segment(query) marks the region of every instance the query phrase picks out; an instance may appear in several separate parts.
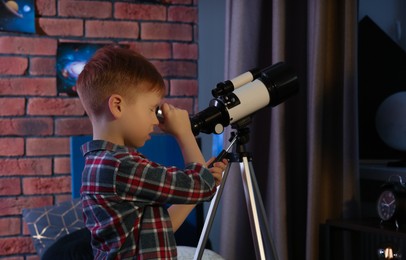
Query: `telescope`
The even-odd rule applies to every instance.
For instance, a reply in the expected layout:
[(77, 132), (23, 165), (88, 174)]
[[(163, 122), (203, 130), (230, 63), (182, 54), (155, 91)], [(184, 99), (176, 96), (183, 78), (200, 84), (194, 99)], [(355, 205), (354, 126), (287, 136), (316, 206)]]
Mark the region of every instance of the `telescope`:
[[(230, 80), (218, 83), (212, 91), (213, 98), (210, 102), (208, 107), (190, 118), (193, 135), (197, 136), (200, 132), (208, 134), (221, 134), (226, 126), (236, 124), (241, 120), (246, 118), (262, 108), (269, 106), (273, 107), (283, 102), (290, 97), (298, 92), (299, 88), (298, 79), (297, 75), (293, 72), (292, 68), (284, 62), (280, 62), (263, 69), (254, 69), (244, 73)], [(163, 118), (162, 111), (158, 108), (157, 113), (158, 118)]]

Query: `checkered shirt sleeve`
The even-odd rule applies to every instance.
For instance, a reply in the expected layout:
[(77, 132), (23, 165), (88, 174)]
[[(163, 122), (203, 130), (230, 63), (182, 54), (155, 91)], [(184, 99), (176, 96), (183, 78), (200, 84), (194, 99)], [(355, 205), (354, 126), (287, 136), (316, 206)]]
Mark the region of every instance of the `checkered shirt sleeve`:
[(116, 258), (120, 259), (137, 257), (137, 259), (151, 258), (160, 259), (176, 258), (176, 244), (169, 215), (164, 207), (165, 203), (180, 204), (196, 203), (211, 199), (216, 189), (213, 177), (207, 168), (197, 163), (188, 164), (183, 170), (175, 167), (166, 167), (150, 161), (132, 148), (116, 145), (105, 141), (97, 140), (85, 144), (82, 149), (86, 159), (85, 166), (82, 177), (82, 184), (81, 193), (83, 204), (85, 221), (92, 234), (92, 243), (96, 259)]

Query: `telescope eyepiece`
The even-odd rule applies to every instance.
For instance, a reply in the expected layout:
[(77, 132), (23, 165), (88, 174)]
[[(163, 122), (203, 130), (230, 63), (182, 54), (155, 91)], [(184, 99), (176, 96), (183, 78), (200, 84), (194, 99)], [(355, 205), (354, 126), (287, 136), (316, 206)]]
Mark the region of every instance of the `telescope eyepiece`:
[(232, 92), (234, 89), (234, 85), (230, 80), (226, 80), (228, 81), (221, 82), (217, 84), (215, 89), (212, 90), (212, 96), (216, 98), (220, 96), (225, 95)]

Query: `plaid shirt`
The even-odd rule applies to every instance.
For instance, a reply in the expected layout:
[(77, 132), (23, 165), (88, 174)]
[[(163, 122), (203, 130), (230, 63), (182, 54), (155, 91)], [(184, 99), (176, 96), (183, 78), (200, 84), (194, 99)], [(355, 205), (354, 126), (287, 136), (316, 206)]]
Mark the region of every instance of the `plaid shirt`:
[(170, 218), (164, 204), (168, 203), (177, 204), (192, 204), (211, 199), (216, 190), (214, 180), (208, 169), (197, 163), (188, 164), (184, 170), (173, 167), (165, 167), (148, 160), (133, 148), (116, 145), (107, 141), (95, 140), (82, 145), (82, 151), (86, 159), (82, 179), (81, 193), (85, 222), (92, 235), (92, 243), (95, 259), (123, 259), (127, 258), (148, 259), (176, 259), (177, 254), (176, 245)]

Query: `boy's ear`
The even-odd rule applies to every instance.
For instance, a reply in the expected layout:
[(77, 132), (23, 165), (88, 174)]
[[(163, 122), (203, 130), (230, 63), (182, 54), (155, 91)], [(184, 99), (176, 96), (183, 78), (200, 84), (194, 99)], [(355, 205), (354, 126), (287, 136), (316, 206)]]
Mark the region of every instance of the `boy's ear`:
[(114, 94), (109, 97), (108, 102), (109, 109), (112, 115), (116, 118), (122, 117), (121, 116), (123, 108), (123, 99), (120, 95)]

